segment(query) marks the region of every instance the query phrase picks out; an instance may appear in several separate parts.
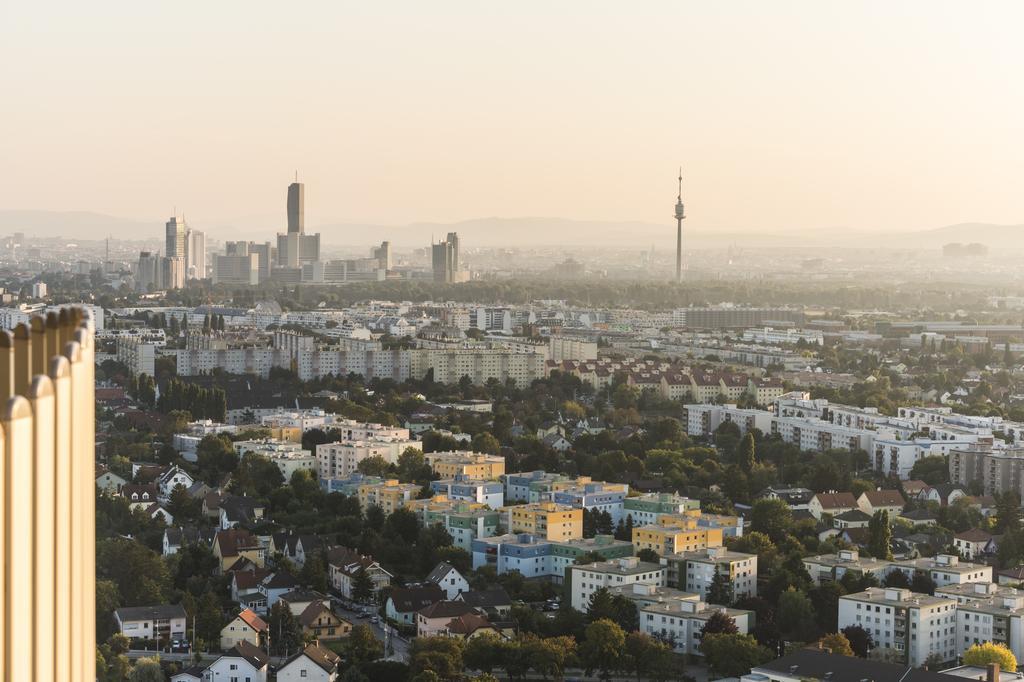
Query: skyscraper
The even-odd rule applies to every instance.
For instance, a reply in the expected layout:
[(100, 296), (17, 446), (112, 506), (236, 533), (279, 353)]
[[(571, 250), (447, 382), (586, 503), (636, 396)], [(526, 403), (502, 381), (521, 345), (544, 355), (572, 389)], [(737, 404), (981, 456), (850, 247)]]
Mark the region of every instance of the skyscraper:
[(140, 252), (136, 273), (136, 290), (142, 293), (146, 293), (160, 289), (160, 256), (149, 251)]
[(294, 233), (302, 234), (304, 231), (304, 184), (295, 182), (288, 186), (287, 205), (288, 226), (287, 230), (289, 234)]
[(466, 277), (462, 271), (460, 265), (459, 240), (457, 233), (451, 231), (444, 240), (432, 245), (432, 268), (434, 281), (451, 283), (465, 281)]
[(166, 237), (165, 256), (173, 258), (186, 256), (186, 234), (187, 228), (183, 219), (179, 220), (175, 215), (168, 220), (165, 231)]
[(681, 247), (682, 241), (682, 221), (685, 217), (684, 205), (681, 198), (681, 166), (678, 180), (679, 184), (677, 202), (675, 206), (675, 216), (677, 223), (677, 238), (676, 261), (676, 282), (681, 282), (682, 278), (682, 251)]
[(319, 233), (311, 235), (304, 234), (304, 185), (296, 182), (289, 185), (287, 197), (287, 210), (288, 228), (286, 233), (277, 235), (277, 266), (283, 268), (300, 268), (304, 265), (319, 261), (320, 253), (320, 237)]
[(207, 264), (205, 233), (201, 231), (188, 229), (186, 233), (186, 277), (189, 279), (202, 279), (206, 278)]

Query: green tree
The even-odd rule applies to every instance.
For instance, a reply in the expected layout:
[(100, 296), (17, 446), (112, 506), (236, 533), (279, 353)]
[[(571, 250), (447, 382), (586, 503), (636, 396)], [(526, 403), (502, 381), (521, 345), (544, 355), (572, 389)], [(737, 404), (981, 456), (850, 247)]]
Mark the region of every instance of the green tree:
[(916, 570), (913, 575), (910, 582), (910, 587), (911, 591), (919, 593), (933, 595), (937, 586), (935, 581), (927, 571)]
[(765, 535), (775, 543), (780, 542), (787, 534), (792, 523), (792, 512), (786, 503), (780, 499), (763, 498), (756, 501), (751, 508), (751, 530)]
[(720, 677), (739, 677), (748, 673), (751, 669), (772, 659), (773, 655), (769, 649), (759, 644), (751, 635), (737, 634), (711, 634), (701, 640), (700, 648), (710, 668)]
[(741, 470), (745, 472), (749, 472), (753, 470), (755, 462), (756, 445), (753, 434), (748, 432), (741, 440), (738, 448), (737, 463)]
[(867, 548), (873, 557), (884, 560), (892, 560), (892, 555), (891, 548), (892, 530), (889, 522), (888, 513), (883, 510), (878, 510), (872, 517), (869, 522), (868, 529), (868, 539)]
[(1014, 493), (1009, 491), (1004, 493), (996, 495), (996, 516), (995, 531), (998, 533), (1015, 533), (1021, 529), (1020, 516), (1020, 502), (1018, 496)]
[(846, 638), (854, 654), (859, 657), (866, 658), (869, 652), (874, 646), (873, 640), (869, 632), (862, 627), (857, 625), (852, 625), (844, 628), (840, 631)]
[(463, 658), (463, 642), (456, 638), (437, 636), (418, 637), (413, 640), (409, 652), (411, 673), (415, 676), (427, 672), (434, 673), (439, 679), (448, 680), (457, 679), (462, 673), (464, 667)]
[(635, 631), (626, 635), (623, 660), (624, 668), (634, 673), (638, 682), (644, 677), (648, 677), (663, 656), (672, 653), (668, 646), (645, 633)]
[(389, 476), (391, 472), (391, 465), (381, 455), (376, 455), (360, 461), (357, 466), (358, 472), (368, 476), (377, 476), (383, 478)]
[(732, 581), (728, 574), (721, 571), (719, 565), (716, 564), (714, 575), (708, 589), (707, 599), (708, 603), (723, 606), (731, 606), (734, 600), (734, 589)]
[(128, 682), (164, 682), (165, 678), (158, 657), (152, 658), (142, 658), (138, 660), (132, 668), (127, 677)]
[(707, 620), (701, 630), (701, 637), (711, 634), (737, 634), (739, 631), (734, 619), (720, 610), (716, 610)]
[(829, 650), (834, 654), (846, 656), (854, 656), (854, 652), (848, 639), (842, 632), (827, 634), (818, 641), (821, 647)]
[(608, 619), (601, 619), (593, 622), (586, 627), (584, 642), (579, 648), (580, 660), (588, 675), (597, 670), (602, 679), (609, 679), (614, 671), (618, 670), (621, 663), (621, 652), (625, 645), (625, 634), (619, 625)]
[(318, 592), (322, 593), (326, 593), (328, 589), (328, 582), (327, 569), (321, 556), (314, 554), (313, 556), (307, 557), (301, 569), (298, 577), (301, 583)]
[(814, 608), (808, 596), (803, 592), (790, 587), (779, 596), (776, 611), (776, 622), (780, 630), (787, 638), (805, 642), (812, 641), (815, 637), (816, 621)]
[(294, 654), (303, 647), (303, 633), (301, 625), (292, 613), (287, 603), (278, 600), (271, 609), (268, 620), (271, 650), (272, 654), (282, 656)]
[(359, 603), (366, 603), (370, 601), (373, 596), (374, 590), (374, 585), (372, 580), (364, 568), (360, 568), (352, 578), (352, 582), (351, 593), (353, 600)]
[(482, 432), (473, 437), (471, 443), (471, 447), (474, 452), (478, 452), (490, 454), (497, 454), (500, 449), (500, 442), (490, 433), (486, 432)]
[(481, 671), (489, 674), (495, 667), (500, 666), (505, 642), (494, 633), (486, 632), (468, 640), (463, 652), (463, 660), (467, 669)]
[(384, 654), (383, 643), (378, 639), (369, 625), (361, 623), (354, 626), (345, 642), (345, 647), (348, 659), (357, 664), (364, 664), (381, 658)]
[(971, 646), (963, 655), (963, 663), (967, 665), (984, 667), (991, 663), (998, 663), (1001, 670), (1009, 672), (1017, 672), (1017, 660), (1012, 652), (1005, 644), (992, 642), (984, 642)]

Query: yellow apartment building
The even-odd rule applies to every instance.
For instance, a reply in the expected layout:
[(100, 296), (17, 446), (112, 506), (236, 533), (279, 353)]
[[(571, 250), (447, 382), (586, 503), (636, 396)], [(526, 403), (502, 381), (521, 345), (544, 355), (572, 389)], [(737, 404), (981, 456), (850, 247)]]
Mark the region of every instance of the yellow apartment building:
[(654, 551), (660, 556), (666, 556), (683, 552), (694, 551), (723, 545), (723, 533), (721, 528), (699, 528), (693, 519), (691, 523), (680, 524), (650, 525), (635, 527), (632, 532), (632, 540), (635, 551), (650, 549)]
[(480, 480), (488, 480), (497, 479), (505, 473), (505, 459), (500, 456), (465, 451), (451, 452), (425, 453), (425, 459), (435, 473), (442, 479), (452, 479), (458, 476), (464, 476), (469, 479)]
[(364, 511), (372, 505), (377, 505), (383, 510), (385, 514), (389, 514), (405, 506), (419, 495), (421, 488), (418, 484), (401, 483), (396, 479), (390, 479), (379, 483), (373, 483), (360, 485), (357, 492), (360, 505)]
[(507, 516), (507, 525), (511, 533), (527, 533), (551, 541), (563, 541), (583, 538), (582, 510), (550, 502), (539, 502), (507, 507), (503, 509)]

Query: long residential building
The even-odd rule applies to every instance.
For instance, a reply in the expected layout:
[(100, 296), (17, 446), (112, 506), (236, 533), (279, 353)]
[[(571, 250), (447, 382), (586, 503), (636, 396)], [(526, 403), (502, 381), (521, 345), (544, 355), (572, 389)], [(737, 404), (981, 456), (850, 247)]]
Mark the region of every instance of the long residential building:
[(661, 562), (667, 569), (667, 585), (698, 595), (703, 599), (707, 599), (716, 572), (728, 578), (732, 586), (734, 598), (738, 598), (757, 595), (757, 555), (731, 551), (723, 547), (714, 547), (701, 550), (685, 552), (679, 554), (662, 557)]
[(921, 666), (932, 656), (944, 661), (953, 660), (957, 654), (957, 604), (955, 600), (938, 593), (934, 596), (912, 592), (906, 589), (873, 587), (861, 592), (840, 596), (838, 611), (838, 628), (860, 626), (871, 635), (875, 647), (891, 650), (908, 666)]
[(984, 495), (994, 495), (1007, 492), (1012, 492), (1021, 495), (1024, 491), (1024, 448), (1020, 447), (1001, 449), (982, 447), (969, 447), (950, 451), (948, 461), (950, 480), (954, 484), (965, 486), (975, 483), (981, 483)]
[(397, 464), (399, 456), (408, 448), (422, 449), (422, 442), (383, 437), (372, 440), (318, 444), (316, 448), (317, 474), (321, 480), (349, 478), (358, 472), (358, 463), (372, 457), (380, 457), (390, 464)]
[(398, 381), (431, 377), (435, 382), (455, 384), (467, 376), (474, 384), (481, 385), (492, 379), (504, 383), (511, 380), (523, 387), (545, 376), (544, 355), (540, 353), (525, 353), (490, 347), (459, 349), (367, 349), (327, 347), (293, 352), (284, 348), (264, 347), (205, 349), (189, 348), (176, 351), (178, 376), (190, 376), (208, 374), (218, 369), (230, 374), (252, 374), (267, 378), (272, 368), (294, 369), (301, 380), (356, 374), (369, 379), (387, 379)]
[(568, 567), (565, 575), (571, 607), (585, 613), (589, 607), (590, 599), (596, 590), (627, 586), (636, 583), (660, 586), (665, 586), (667, 582), (665, 567), (655, 563), (644, 562), (634, 556)]
[(470, 480), (492, 480), (499, 479), (505, 472), (505, 461), (504, 457), (468, 451), (446, 451), (425, 453), (426, 462), (431, 468), (433, 472), (443, 478), (453, 479), (460, 476)]
[(523, 533), (553, 541), (562, 541), (583, 538), (582, 510), (550, 502), (539, 502), (506, 507), (502, 510), (506, 516), (506, 526), (511, 533)]
[(574, 566), (579, 557), (595, 553), (609, 560), (633, 556), (633, 546), (630, 542), (616, 540), (612, 536), (600, 535), (588, 539), (578, 538), (563, 540), (550, 540), (526, 533), (511, 533), (472, 540), (471, 547), (474, 570), (486, 566), (493, 566), (499, 575), (513, 572), (517, 572), (527, 578), (549, 578), (556, 583), (561, 583), (566, 573), (566, 569)]

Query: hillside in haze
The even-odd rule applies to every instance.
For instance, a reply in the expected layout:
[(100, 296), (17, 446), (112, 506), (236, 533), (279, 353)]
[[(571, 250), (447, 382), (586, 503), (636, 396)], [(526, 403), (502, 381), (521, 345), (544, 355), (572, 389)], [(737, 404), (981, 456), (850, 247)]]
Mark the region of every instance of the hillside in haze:
[[(403, 226), (372, 225), (335, 222), (307, 226), (307, 231), (322, 233), (325, 245), (365, 246), (387, 239), (400, 248), (422, 247), (452, 231), (458, 232), (467, 248), (484, 247), (545, 247), (568, 246), (646, 248), (655, 243), (660, 249), (674, 244), (675, 223), (613, 222), (530, 217), (514, 218), (490, 217), (450, 223), (419, 222)], [(684, 222), (686, 248), (711, 248), (737, 244), (748, 246), (863, 246), (866, 240), (902, 248), (938, 248), (949, 242), (977, 242), (1000, 248), (1024, 249), (1024, 225), (1001, 225), (982, 223), (964, 223), (920, 231), (871, 232), (838, 228), (792, 231), (736, 230), (715, 232), (693, 228)], [(0, 236), (22, 231), (30, 236), (81, 239), (163, 240), (163, 219), (144, 221), (82, 211), (64, 212), (29, 210), (0, 210)], [(205, 230), (211, 240), (251, 239), (258, 241), (272, 240), (280, 229), (273, 218), (260, 216), (231, 222), (206, 224), (198, 220), (188, 221), (197, 229)]]

